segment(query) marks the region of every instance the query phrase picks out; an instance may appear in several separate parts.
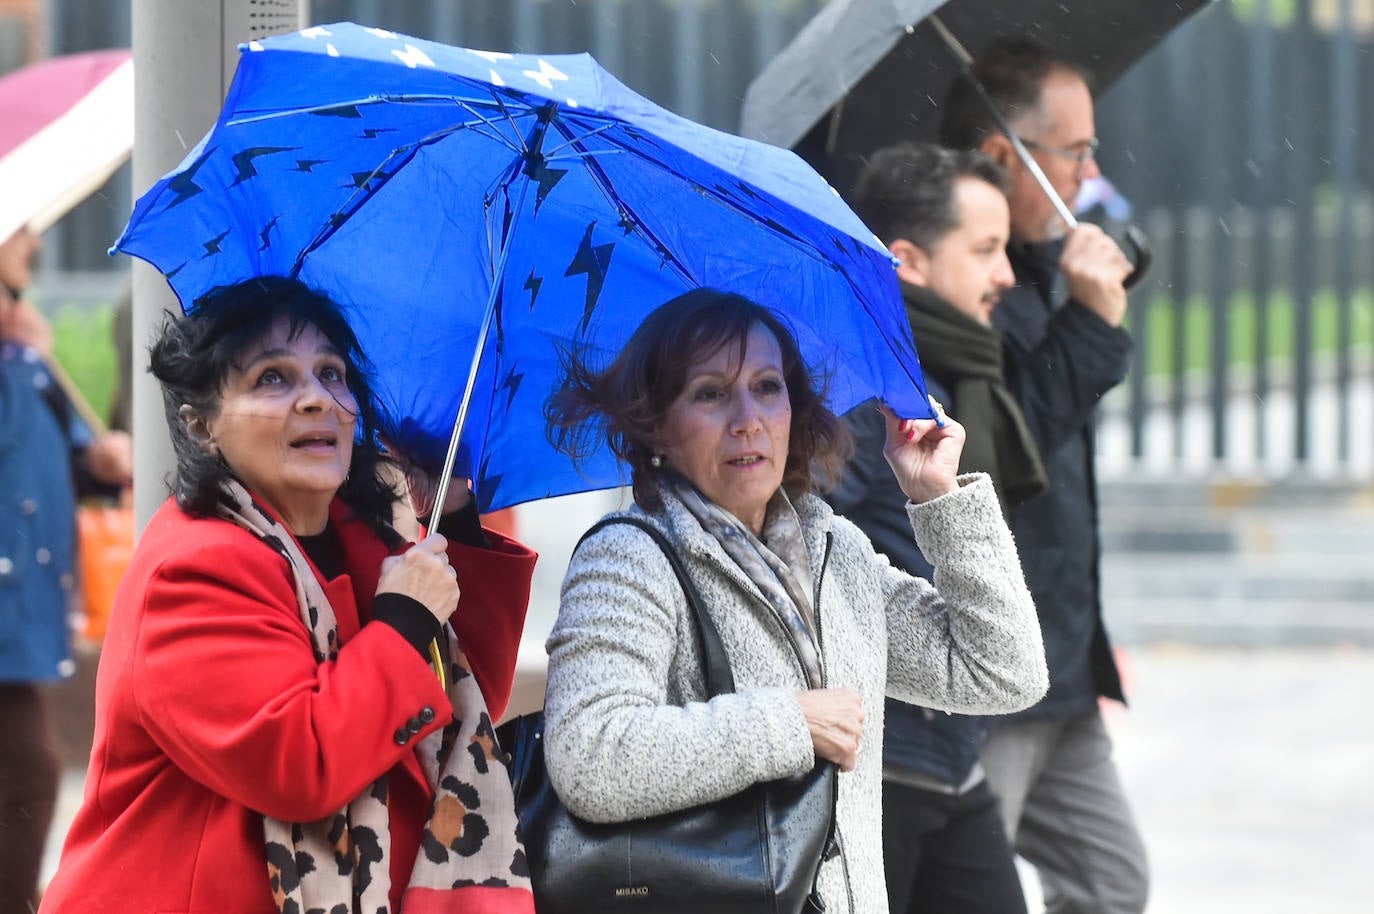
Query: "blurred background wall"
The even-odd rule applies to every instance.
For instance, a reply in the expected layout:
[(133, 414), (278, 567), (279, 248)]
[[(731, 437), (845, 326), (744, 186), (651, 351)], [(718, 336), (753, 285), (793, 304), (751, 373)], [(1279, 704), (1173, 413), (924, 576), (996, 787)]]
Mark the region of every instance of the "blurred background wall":
[[(1362, 478), (1374, 468), (1370, 356), (1374, 340), (1374, 260), (1360, 255), (1374, 244), (1374, 209), (1369, 194), (1374, 158), (1360, 155), (1359, 138), (1374, 131), (1374, 54), (1374, 4), (1364, 0), (1224, 0), (1207, 7), (1176, 31), (1098, 101), (1101, 168), (1153, 238), (1159, 257), (1150, 279), (1134, 295), (1131, 320), (1141, 351), (1131, 382), (1108, 400), (1103, 419), (1104, 473), (1270, 478), (1297, 474), (1325, 479)], [(729, 131), (735, 128), (746, 84), (822, 5), (820, 0), (336, 0), (312, 0), (308, 16), (315, 24), (349, 19), (431, 39), (478, 48), (549, 52), (589, 51), (626, 84), (685, 116)], [(99, 307), (111, 298), (129, 265), (104, 254), (128, 214), (134, 190), (127, 167), (48, 235), (39, 282), (45, 307)], [(0, 69), (10, 69), (38, 56), (129, 44), (130, 4), (105, 0), (3, 0), (0, 4)]]

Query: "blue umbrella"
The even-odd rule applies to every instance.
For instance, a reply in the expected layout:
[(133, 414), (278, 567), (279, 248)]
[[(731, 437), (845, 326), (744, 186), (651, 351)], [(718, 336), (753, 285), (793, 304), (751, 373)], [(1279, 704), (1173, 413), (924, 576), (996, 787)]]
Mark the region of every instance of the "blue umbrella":
[(687, 289), (707, 285), (747, 295), (789, 317), (809, 362), (829, 377), (831, 405), (840, 412), (876, 395), (910, 418), (931, 415), (888, 252), (824, 181), (791, 152), (706, 128), (662, 109), (626, 88), (587, 55), (535, 56), (460, 49), (344, 22), (247, 44), (217, 124), (179, 166), (142, 197), (115, 249), (143, 258), (161, 270), (187, 310), (214, 287), (263, 274), (293, 275), (341, 301), (377, 371), (382, 406), (398, 420), (391, 437), (410, 457), (472, 477), (482, 511), (547, 497), (625, 484), (621, 469), (608, 450), (574, 466), (546, 441), (542, 407), (559, 374), (558, 347), (576, 343), (609, 360), (652, 308)]

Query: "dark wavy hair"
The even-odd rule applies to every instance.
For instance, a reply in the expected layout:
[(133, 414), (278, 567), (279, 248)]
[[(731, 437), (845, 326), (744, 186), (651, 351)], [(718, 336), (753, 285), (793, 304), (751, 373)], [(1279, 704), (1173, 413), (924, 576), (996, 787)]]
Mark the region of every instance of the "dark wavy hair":
[(603, 437), (614, 453), (630, 467), (634, 500), (646, 512), (661, 509), (657, 483), (665, 469), (651, 466), (652, 442), (673, 403), (686, 386), (689, 370), (734, 343), (743, 358), (750, 329), (757, 324), (767, 329), (778, 342), (792, 412), (788, 456), (781, 485), (792, 498), (818, 487), (832, 485), (852, 450), (852, 440), (845, 426), (824, 403), (824, 382), (813, 377), (803, 359), (793, 333), (778, 315), (749, 298), (708, 288), (698, 288), (660, 305), (643, 321), (617, 357), (601, 371), (589, 364), (587, 351), (574, 348), (563, 353), (563, 382), (545, 404), (549, 440), (554, 447), (578, 460), (588, 455)]
[(347, 478), (337, 494), (378, 532), (389, 526), (398, 494), (382, 473), (390, 460), (381, 449), (378, 436), (385, 425), (368, 376), (371, 368), (337, 302), (295, 279), (265, 275), (215, 289), (197, 301), (189, 316), (168, 315), (150, 350), (151, 371), (161, 384), (165, 415), (177, 462), (170, 488), (179, 506), (191, 515), (213, 516), (223, 483), (235, 477), (227, 464), (196, 441), (179, 411), (187, 404), (195, 417), (215, 417), (221, 407), (224, 385), (229, 375), (278, 319), (286, 318), (293, 338), (309, 324), (319, 330), (339, 352), (346, 366), (347, 385), (358, 405), (357, 433)]

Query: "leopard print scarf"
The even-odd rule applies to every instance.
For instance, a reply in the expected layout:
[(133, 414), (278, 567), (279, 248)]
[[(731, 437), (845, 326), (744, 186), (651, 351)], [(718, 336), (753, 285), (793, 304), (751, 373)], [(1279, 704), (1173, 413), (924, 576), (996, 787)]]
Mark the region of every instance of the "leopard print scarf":
[[(449, 698), (454, 709), (455, 721), (420, 741), (416, 752), (436, 797), (421, 840), (421, 848), (401, 902), (406, 913), (448, 910), (534, 914), (524, 850), (516, 834), (514, 801), (508, 774), (481, 691), (461, 650), (454, 648), (450, 669)], [(390, 914), (390, 833), (387, 800), (388, 774), (384, 774), (345, 808), (317, 822), (291, 823), (264, 816), (268, 878), (278, 910), (284, 914), (353, 912), (357, 914)], [(292, 569), (302, 621), (311, 631), (317, 663), (335, 659), (339, 648), (336, 618), (324, 592), (295, 539), (235, 481), (226, 485), (219, 515), (253, 533), (286, 559)], [(446, 629), (450, 645), (456, 645), (451, 629)]]

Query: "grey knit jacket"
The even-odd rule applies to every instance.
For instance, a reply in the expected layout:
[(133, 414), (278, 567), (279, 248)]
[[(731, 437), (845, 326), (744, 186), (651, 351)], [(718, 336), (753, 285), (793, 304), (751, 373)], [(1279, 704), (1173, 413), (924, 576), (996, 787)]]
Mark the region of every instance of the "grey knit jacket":
[[(668, 561), (647, 535), (628, 525), (610, 525), (585, 541), (572, 558), (562, 589), (559, 617), (547, 643), (546, 758), (551, 782), (571, 812), (590, 821), (623, 821), (707, 803), (758, 783), (807, 771), (817, 760), (796, 694), (807, 684), (781, 623), (755, 586), (672, 493), (664, 490), (664, 509), (647, 516), (674, 543), (718, 630), (732, 665), (737, 691), (706, 702), (699, 652), (686, 600)], [(989, 480), (981, 474), (962, 478), (960, 490), (908, 509), (917, 541), (936, 569), (934, 585), (893, 568), (858, 529), (811, 494), (795, 501), (813, 570), (825, 684), (859, 691), (866, 714), (857, 769), (839, 776), (838, 824), (843, 853), (823, 866), (820, 885), (830, 912), (886, 913), (881, 846), (881, 773), (884, 694), (937, 709), (979, 714), (1007, 713), (1030, 706), (1046, 693), (1047, 676), (1040, 630), (1012, 542)]]

